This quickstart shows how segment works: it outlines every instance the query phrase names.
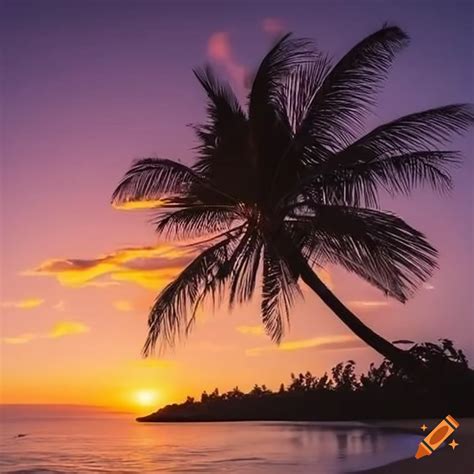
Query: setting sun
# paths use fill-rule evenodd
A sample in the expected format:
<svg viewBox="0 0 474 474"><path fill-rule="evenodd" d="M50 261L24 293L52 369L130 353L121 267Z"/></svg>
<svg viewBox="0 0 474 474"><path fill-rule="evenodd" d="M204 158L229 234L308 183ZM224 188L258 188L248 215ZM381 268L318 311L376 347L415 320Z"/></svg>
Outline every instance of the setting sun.
<svg viewBox="0 0 474 474"><path fill-rule="evenodd" d="M139 390L134 393L133 397L136 404L143 407L148 407L152 406L156 404L159 398L159 394L156 390L145 389Z"/></svg>

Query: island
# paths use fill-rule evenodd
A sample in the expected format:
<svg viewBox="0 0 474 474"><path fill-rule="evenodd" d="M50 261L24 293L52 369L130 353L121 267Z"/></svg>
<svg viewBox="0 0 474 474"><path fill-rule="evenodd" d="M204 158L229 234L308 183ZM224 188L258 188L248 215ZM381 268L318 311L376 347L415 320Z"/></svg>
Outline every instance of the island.
<svg viewBox="0 0 474 474"><path fill-rule="evenodd" d="M227 421L344 421L386 419L442 418L449 413L456 417L474 417L474 373L462 351L456 349L451 340L443 339L436 343L414 344L409 350L433 373L436 387L397 368L387 359L379 365L372 364L367 372L357 375L356 364L351 360L337 364L330 372L318 377L309 372L291 375L288 385L282 383L277 391L272 391L265 386L256 384L248 393L241 392L238 387L221 394L217 388L209 393L203 392L199 401L189 396L182 404L170 404L146 416L136 418L140 422L204 422Z"/></svg>

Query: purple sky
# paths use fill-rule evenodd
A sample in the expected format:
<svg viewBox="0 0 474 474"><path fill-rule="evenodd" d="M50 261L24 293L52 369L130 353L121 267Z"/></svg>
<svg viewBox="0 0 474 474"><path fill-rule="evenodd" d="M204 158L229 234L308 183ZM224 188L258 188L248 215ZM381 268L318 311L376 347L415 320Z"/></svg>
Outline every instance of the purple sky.
<svg viewBox="0 0 474 474"><path fill-rule="evenodd" d="M257 350L270 344L258 331L257 302L228 317L224 309L213 318L205 316L190 340L155 366L134 367L145 333L146 309L161 284L175 271L182 256L167 248L166 256L154 253L143 256L155 274L131 273L138 261L129 248L156 245L147 212L118 211L109 207L110 194L133 158L156 155L192 163L194 140L189 124L202 120L206 101L190 69L211 60L243 96L242 77L254 68L271 43L273 34L284 29L316 40L319 47L337 57L386 21L400 25L411 36L411 46L397 58L368 128L404 114L449 103L474 102L472 46L474 9L471 1L419 2L359 2L105 1L18 1L1 1L2 59L1 272L3 397L5 401L99 402L101 395L156 384L156 378L167 379L156 387L166 401L213 385L249 385L262 380L261 373L267 373L271 385L288 378L290 370L324 370L337 361L353 357L364 365L377 357L368 349L323 350L320 346L350 335L311 294L295 310L295 320L288 341L313 340L312 345L277 351ZM455 174L456 190L448 197L439 197L426 190L407 199L387 200L385 204L427 235L440 252L440 270L427 287L405 306L385 300L375 290L338 270L329 269L334 290L360 313L363 320L389 338L431 339L450 336L474 361L472 215L473 135L457 140L451 148L464 151L465 163ZM38 388L37 363L50 372ZM206 377L192 377L198 366L206 366ZM107 387L98 382L106 373L113 380ZM119 382L125 376L133 382L131 388ZM222 376L223 366L234 376ZM72 262L67 259L84 259L88 262ZM154 275L159 283L149 283Z"/></svg>

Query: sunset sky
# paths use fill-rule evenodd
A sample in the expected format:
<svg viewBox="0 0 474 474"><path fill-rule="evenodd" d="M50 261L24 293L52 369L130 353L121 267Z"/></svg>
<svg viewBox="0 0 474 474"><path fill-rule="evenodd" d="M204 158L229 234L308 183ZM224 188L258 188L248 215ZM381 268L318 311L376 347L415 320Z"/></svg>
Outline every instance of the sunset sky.
<svg viewBox="0 0 474 474"><path fill-rule="evenodd" d="M293 372L310 370L319 375L339 361L354 359L363 370L379 357L364 346L308 290L293 309L291 330L280 347L271 344L259 325L258 300L229 313L225 307L213 314L205 307L190 338L157 359L141 360L140 352L146 333L147 310L159 290L181 269L190 257L186 250L157 240L149 223L151 211L111 208L110 194L134 158L160 156L192 164L195 141L189 124L203 120L206 100L190 69L209 61L230 80L241 98L245 100L245 79L276 37L286 31L315 39L319 47L337 58L359 40L388 22L399 24L411 37L411 46L400 54L366 128L414 111L456 102L474 102L472 45L474 12L472 2L361 2L101 1L17 1L2 2L1 20L3 56L2 72L1 203L1 403L76 403L125 408L149 404L157 406L218 387L248 389L256 382L275 388ZM440 269L406 306L384 298L377 290L338 269L329 268L323 276L337 295L369 325L389 339L433 340L448 336L474 361L472 213L473 135L457 140L450 148L462 150L466 161L454 174L456 189L447 197L421 191L408 198L383 203L425 233L440 252Z"/></svg>

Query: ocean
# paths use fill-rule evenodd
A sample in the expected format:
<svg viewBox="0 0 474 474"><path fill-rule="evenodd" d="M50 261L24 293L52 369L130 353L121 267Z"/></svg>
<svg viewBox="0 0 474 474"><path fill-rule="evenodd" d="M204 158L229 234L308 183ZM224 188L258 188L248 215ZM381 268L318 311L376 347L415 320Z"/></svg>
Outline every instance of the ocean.
<svg viewBox="0 0 474 474"><path fill-rule="evenodd" d="M1 418L0 471L4 473L34 473L43 474L76 473L188 473L299 473L325 474L355 472L413 456L421 437L414 435L378 429L362 423L276 422L203 423L144 424L135 422L133 415L108 413L97 410L83 410L25 409L18 406L14 409L3 408Z"/></svg>

